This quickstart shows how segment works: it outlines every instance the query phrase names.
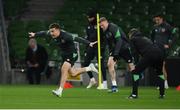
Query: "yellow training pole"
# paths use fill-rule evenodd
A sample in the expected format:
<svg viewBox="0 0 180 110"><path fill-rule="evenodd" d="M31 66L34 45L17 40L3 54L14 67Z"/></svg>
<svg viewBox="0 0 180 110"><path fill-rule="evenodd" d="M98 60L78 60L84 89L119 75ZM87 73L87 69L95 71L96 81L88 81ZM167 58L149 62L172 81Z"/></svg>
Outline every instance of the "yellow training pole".
<svg viewBox="0 0 180 110"><path fill-rule="evenodd" d="M98 85L99 87L97 88L101 89L102 88L101 85L102 87L101 81L102 83L102 76L101 78L102 73L101 68L101 51L100 38L100 32L99 19L99 15L97 12L97 34L98 48L98 69L99 75L98 73L99 80Z"/></svg>

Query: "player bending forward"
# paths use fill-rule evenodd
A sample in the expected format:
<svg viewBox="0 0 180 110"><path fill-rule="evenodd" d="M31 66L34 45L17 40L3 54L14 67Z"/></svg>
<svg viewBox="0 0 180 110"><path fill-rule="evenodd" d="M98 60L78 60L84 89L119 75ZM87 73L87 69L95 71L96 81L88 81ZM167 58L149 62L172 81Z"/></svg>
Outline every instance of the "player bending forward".
<svg viewBox="0 0 180 110"><path fill-rule="evenodd" d="M79 75L80 74L84 72L92 71L98 73L98 72L94 65L92 64L91 63L88 67L80 68L74 68L73 66L78 57L77 51L75 47L74 41L76 41L82 43L87 44L92 47L93 47L94 44L98 42L94 42L92 43L86 40L79 37L74 37L69 33L62 30L60 28L59 24L55 23L54 23L49 26L49 30L47 31L42 31L34 33L32 32L29 33L30 36L29 37L41 36L46 35L50 35L61 50L61 56L63 61L61 69L61 78L59 86L60 87L56 90L52 90L52 93L57 96L60 97L62 96L63 88L68 76L68 72L69 73L73 76Z"/></svg>

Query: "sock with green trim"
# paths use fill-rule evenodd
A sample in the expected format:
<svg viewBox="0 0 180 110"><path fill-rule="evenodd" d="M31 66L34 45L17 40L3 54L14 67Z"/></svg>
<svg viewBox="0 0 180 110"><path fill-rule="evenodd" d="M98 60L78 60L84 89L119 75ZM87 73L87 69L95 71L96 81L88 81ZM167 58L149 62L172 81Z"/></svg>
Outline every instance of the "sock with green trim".
<svg viewBox="0 0 180 110"><path fill-rule="evenodd" d="M160 89L159 90L160 95L162 95L163 97L164 93L164 79L165 79L163 74L159 75L158 76L158 84Z"/></svg>
<svg viewBox="0 0 180 110"><path fill-rule="evenodd" d="M132 87L133 91L132 89L132 94L137 95L138 95L138 90L139 80L140 76L137 74L133 74L133 89Z"/></svg>

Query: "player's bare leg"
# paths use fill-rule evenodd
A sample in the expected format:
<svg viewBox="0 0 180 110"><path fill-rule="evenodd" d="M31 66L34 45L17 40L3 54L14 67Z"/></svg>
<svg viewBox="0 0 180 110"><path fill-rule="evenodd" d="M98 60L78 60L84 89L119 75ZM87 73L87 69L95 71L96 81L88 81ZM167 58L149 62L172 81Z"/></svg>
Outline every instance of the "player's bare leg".
<svg viewBox="0 0 180 110"><path fill-rule="evenodd" d="M72 67L70 70L70 72L72 76L76 76L89 71L93 71L97 73L99 71L93 66L95 65L91 64L87 67L81 68L76 68ZM95 78L92 78L88 86L86 87L89 88L96 84Z"/></svg>
<svg viewBox="0 0 180 110"><path fill-rule="evenodd" d="M63 88L68 76L68 72L71 68L71 64L68 62L64 62L61 68L61 78L59 86L60 87L56 90L54 90L52 91L54 95L58 96L59 97L63 96L62 95Z"/></svg>
<svg viewBox="0 0 180 110"><path fill-rule="evenodd" d="M86 72L86 67L82 68L78 68L72 67L69 72L70 72L72 76L76 76L82 73Z"/></svg>
<svg viewBox="0 0 180 110"><path fill-rule="evenodd" d="M114 68L116 63L113 59L113 58L111 55L108 60L108 65L107 63L108 68L111 78L112 84L112 88L110 92L118 92L116 80L116 75L115 68Z"/></svg>
<svg viewBox="0 0 180 110"><path fill-rule="evenodd" d="M94 71L92 72L98 73L98 71L95 67L94 64L90 64L88 67L78 68L72 67L69 72L70 72L72 76L76 76L89 71Z"/></svg>
<svg viewBox="0 0 180 110"><path fill-rule="evenodd" d="M80 74L84 72L91 71L98 72L96 68L95 68L93 64L91 64L87 67L81 68L75 68L70 66L72 65L68 62L64 62L61 68L61 80L59 85L60 85L58 89L56 90L54 90L52 91L54 95L58 96L59 97L63 96L62 95L63 88L66 81L69 73L70 73L75 76Z"/></svg>

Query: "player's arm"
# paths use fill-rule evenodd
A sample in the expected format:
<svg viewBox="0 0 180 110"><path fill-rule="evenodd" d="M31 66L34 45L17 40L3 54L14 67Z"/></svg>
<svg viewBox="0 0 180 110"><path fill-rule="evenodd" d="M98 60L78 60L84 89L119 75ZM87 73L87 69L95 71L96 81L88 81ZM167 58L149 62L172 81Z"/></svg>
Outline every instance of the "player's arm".
<svg viewBox="0 0 180 110"><path fill-rule="evenodd" d="M137 39L134 37L130 40L130 41L129 45L130 43L131 53L133 57L134 63L137 64L140 58L140 55L137 50L134 44L134 43Z"/></svg>
<svg viewBox="0 0 180 110"><path fill-rule="evenodd" d="M73 40L80 43L86 44L90 44L90 41L87 40L81 37L73 37Z"/></svg>
<svg viewBox="0 0 180 110"><path fill-rule="evenodd" d="M87 26L86 29L85 34L86 34L83 38L87 40L89 40L90 36L89 38L90 34L90 33ZM87 49L87 47L90 45L85 45Z"/></svg>
<svg viewBox="0 0 180 110"><path fill-rule="evenodd" d="M33 64L31 64L30 59L30 54L29 50L30 52L29 48L29 46L26 50L25 60L28 67L33 67Z"/></svg>
<svg viewBox="0 0 180 110"><path fill-rule="evenodd" d="M123 42L122 39L119 39L119 40L116 44L115 46L114 55L113 55L116 60L118 56Z"/></svg>
<svg viewBox="0 0 180 110"><path fill-rule="evenodd" d="M105 34L101 28L100 29L100 39L101 45L101 49L105 49L107 44L107 39L105 38Z"/></svg>
<svg viewBox="0 0 180 110"><path fill-rule="evenodd" d="M89 30L88 29L87 27L86 30L86 36L84 38L87 40L91 39L90 38L90 34L91 34Z"/></svg>
<svg viewBox="0 0 180 110"><path fill-rule="evenodd" d="M173 27L169 25L168 27L170 34L169 38L168 39L168 44L167 44L170 48L174 42L175 42L176 38L178 35L178 29L179 28Z"/></svg>
<svg viewBox="0 0 180 110"><path fill-rule="evenodd" d="M150 38L153 43L154 43L155 38L154 34L155 36L154 28L150 33Z"/></svg>
<svg viewBox="0 0 180 110"><path fill-rule="evenodd" d="M122 32L119 29L116 29L116 31L114 32L114 36L116 41L116 44L115 44L114 54L113 56L116 61L119 54L120 50L122 46L123 41L121 37L125 37L125 35L122 34ZM124 35L122 36L122 35Z"/></svg>
<svg viewBox="0 0 180 110"><path fill-rule="evenodd" d="M97 41L93 42L87 41L89 40L84 39L81 37L73 37L73 41L74 41L88 45L92 47L93 47L93 45L97 43Z"/></svg>
<svg viewBox="0 0 180 110"><path fill-rule="evenodd" d="M49 29L48 31L44 31L34 32L29 32L29 37L44 36L50 35Z"/></svg>

